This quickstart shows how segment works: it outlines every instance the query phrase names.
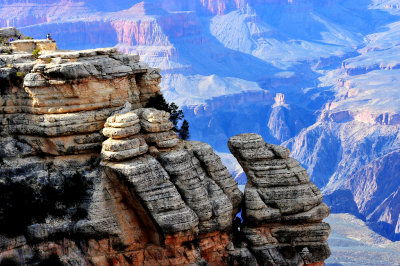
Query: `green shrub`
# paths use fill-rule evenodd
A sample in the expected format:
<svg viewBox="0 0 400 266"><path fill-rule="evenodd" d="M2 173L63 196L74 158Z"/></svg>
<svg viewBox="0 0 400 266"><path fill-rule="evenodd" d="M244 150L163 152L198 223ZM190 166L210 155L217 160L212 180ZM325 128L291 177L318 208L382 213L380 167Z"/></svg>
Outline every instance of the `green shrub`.
<svg viewBox="0 0 400 266"><path fill-rule="evenodd" d="M148 102L145 107L148 108L153 108L164 111L169 112L169 106L162 94L161 94L157 92L155 95L149 98Z"/></svg>
<svg viewBox="0 0 400 266"><path fill-rule="evenodd" d="M25 73L23 72L17 72L17 74L16 74L18 78L24 79L23 78L25 77Z"/></svg>
<svg viewBox="0 0 400 266"><path fill-rule="evenodd" d="M38 49L34 49L32 53L35 58L37 59L38 58L40 54L40 50Z"/></svg>
<svg viewBox="0 0 400 266"><path fill-rule="evenodd" d="M190 138L189 129L189 122L188 124L187 120L184 120L180 129L179 130L179 137L184 140L186 140Z"/></svg>
<svg viewBox="0 0 400 266"><path fill-rule="evenodd" d="M24 36L24 40L33 40L35 38L31 37L27 37L29 36L25 37Z"/></svg>

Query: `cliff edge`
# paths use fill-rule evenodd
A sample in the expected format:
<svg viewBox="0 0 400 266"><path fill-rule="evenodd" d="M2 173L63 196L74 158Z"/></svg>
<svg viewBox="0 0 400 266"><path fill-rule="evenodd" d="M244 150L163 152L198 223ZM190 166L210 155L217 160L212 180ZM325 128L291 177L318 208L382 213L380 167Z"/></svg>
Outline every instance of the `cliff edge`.
<svg viewBox="0 0 400 266"><path fill-rule="evenodd" d="M210 145L200 142L181 140L172 129L168 113L151 108L144 108L150 97L160 90L161 77L159 70L151 68L134 55L125 55L111 48L76 51L59 51L53 42L45 40L19 40L0 47L0 263L11 260L23 265L36 265L45 261L52 261L53 265L307 265L321 265L330 254L327 240L330 230L329 225L321 221L329 215L329 209L322 201L322 194L299 163L290 157L287 148L266 144L260 135L245 134L232 137L227 145L245 170L248 180L243 196L237 184ZM21 34L13 28L14 36Z"/></svg>

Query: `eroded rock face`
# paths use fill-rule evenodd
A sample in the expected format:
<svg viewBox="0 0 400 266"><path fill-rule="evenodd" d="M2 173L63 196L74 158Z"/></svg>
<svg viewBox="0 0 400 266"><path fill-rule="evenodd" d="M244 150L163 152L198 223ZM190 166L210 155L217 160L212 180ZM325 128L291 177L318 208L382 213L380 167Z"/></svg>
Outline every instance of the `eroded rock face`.
<svg viewBox="0 0 400 266"><path fill-rule="evenodd" d="M248 180L245 188L244 201L242 234L248 243L251 250L259 261L263 261L268 264L287 265L300 265L304 263L317 263L322 262L329 257L330 251L326 241L330 232L330 226L321 221L329 215L330 210L322 201L322 195L318 188L312 183L305 169L295 160L289 157L290 151L286 148L265 143L262 137L256 134L243 134L230 138L228 145L232 153L236 157L246 173Z"/></svg>
<svg viewBox="0 0 400 266"><path fill-rule="evenodd" d="M288 158L290 152L284 148L267 144L255 134L233 137L228 144L245 169L249 179L244 198L237 184L209 144L198 142L180 140L175 132L168 113L151 108L143 108L150 96L159 91L160 76L157 71L140 62L138 56L124 55L111 48L80 51L42 51L38 59L26 52L0 54L0 259L11 258L22 264L35 264L55 253L62 262L72 265L219 265L227 264L238 265L297 265L306 262L299 254L306 246L311 254L308 262L322 262L330 253L325 241L330 227L320 221L329 214L318 189L309 182L308 175L295 160ZM241 225L235 217L241 209L244 221Z"/></svg>
<svg viewBox="0 0 400 266"><path fill-rule="evenodd" d="M235 181L210 146L204 143L181 141L171 129L172 125L169 119L169 114L152 108L143 108L122 114L118 113L108 119L103 133L111 138L103 143L103 166L105 177L113 183L124 186L128 197L136 201L132 205L135 211L141 213L140 217L147 219L145 224L151 227L152 238L155 243L161 246L166 245L170 239L174 239L175 245L179 246L186 242L193 244L196 239L204 241L205 248L200 247L191 251L195 256L184 264L199 263L205 259L211 263L225 263L228 256L225 247L230 240L229 232L232 224L232 220L238 211L242 196ZM110 126L114 129L120 129L124 122L132 121L140 127L131 131L132 136L123 136L117 139L119 147L127 148L123 151L130 155L125 157L110 157L104 150L110 150L110 143L118 134L110 134ZM139 152L140 147L131 144L133 140L141 139L146 148ZM157 263L168 264L163 258ZM115 153L122 152L114 148ZM153 149L147 149L151 144ZM218 242L224 243L221 247Z"/></svg>

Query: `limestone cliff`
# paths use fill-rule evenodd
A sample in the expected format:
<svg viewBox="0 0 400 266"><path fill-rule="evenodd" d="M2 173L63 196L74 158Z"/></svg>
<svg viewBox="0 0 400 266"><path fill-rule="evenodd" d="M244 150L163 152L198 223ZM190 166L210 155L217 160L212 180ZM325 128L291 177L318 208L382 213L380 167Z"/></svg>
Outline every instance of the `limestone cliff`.
<svg viewBox="0 0 400 266"><path fill-rule="evenodd" d="M265 144L260 135L248 134L232 137L228 145L245 170L249 180L243 195L234 179L210 146L206 143L180 140L172 128L168 113L150 108L143 108L151 95L159 91L160 73L140 61L138 56L121 54L112 48L77 51L59 51L50 41L28 40L12 42L10 48L0 56L0 260L12 259L24 265L36 265L55 253L61 262L70 265L301 265L321 265L330 253L326 242L329 232L329 225L321 221L330 214L317 187L311 183L305 170L293 159L289 158L289 151L281 147ZM243 223L235 216L241 211ZM40 50L39 56L32 53L34 48Z"/></svg>

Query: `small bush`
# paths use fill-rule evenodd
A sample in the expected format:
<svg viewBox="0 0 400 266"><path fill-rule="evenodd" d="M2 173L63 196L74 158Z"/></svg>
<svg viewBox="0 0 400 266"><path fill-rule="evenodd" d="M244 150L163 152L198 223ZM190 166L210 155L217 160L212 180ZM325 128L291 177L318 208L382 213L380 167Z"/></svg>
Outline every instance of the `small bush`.
<svg viewBox="0 0 400 266"><path fill-rule="evenodd" d="M177 132L179 132L178 128L177 127L178 122L184 118L184 116L183 111L179 109L179 106L178 106L173 102L168 106L169 112L171 114L170 119L174 126L173 130Z"/></svg>
<svg viewBox="0 0 400 266"><path fill-rule="evenodd" d="M38 49L34 49L32 53L32 54L36 59L39 58L40 52L40 50Z"/></svg>
<svg viewBox="0 0 400 266"><path fill-rule="evenodd" d="M187 120L184 120L180 129L179 130L179 137L184 140L186 140L190 138L189 129L189 122L188 124Z"/></svg>
<svg viewBox="0 0 400 266"><path fill-rule="evenodd" d="M24 79L23 78L25 77L25 73L23 72L17 72L17 74L16 74L18 78Z"/></svg>
<svg viewBox="0 0 400 266"><path fill-rule="evenodd" d="M35 38L31 37L27 37L29 36L25 37L24 36L24 40L33 40Z"/></svg>
<svg viewBox="0 0 400 266"><path fill-rule="evenodd" d="M52 62L52 58L46 58L45 60L46 64L47 62L48 64Z"/></svg>
<svg viewBox="0 0 400 266"><path fill-rule="evenodd" d="M164 111L169 112L169 105L166 101L162 94L161 94L157 92L154 96L150 97L148 102L145 107L148 108L153 108Z"/></svg>

